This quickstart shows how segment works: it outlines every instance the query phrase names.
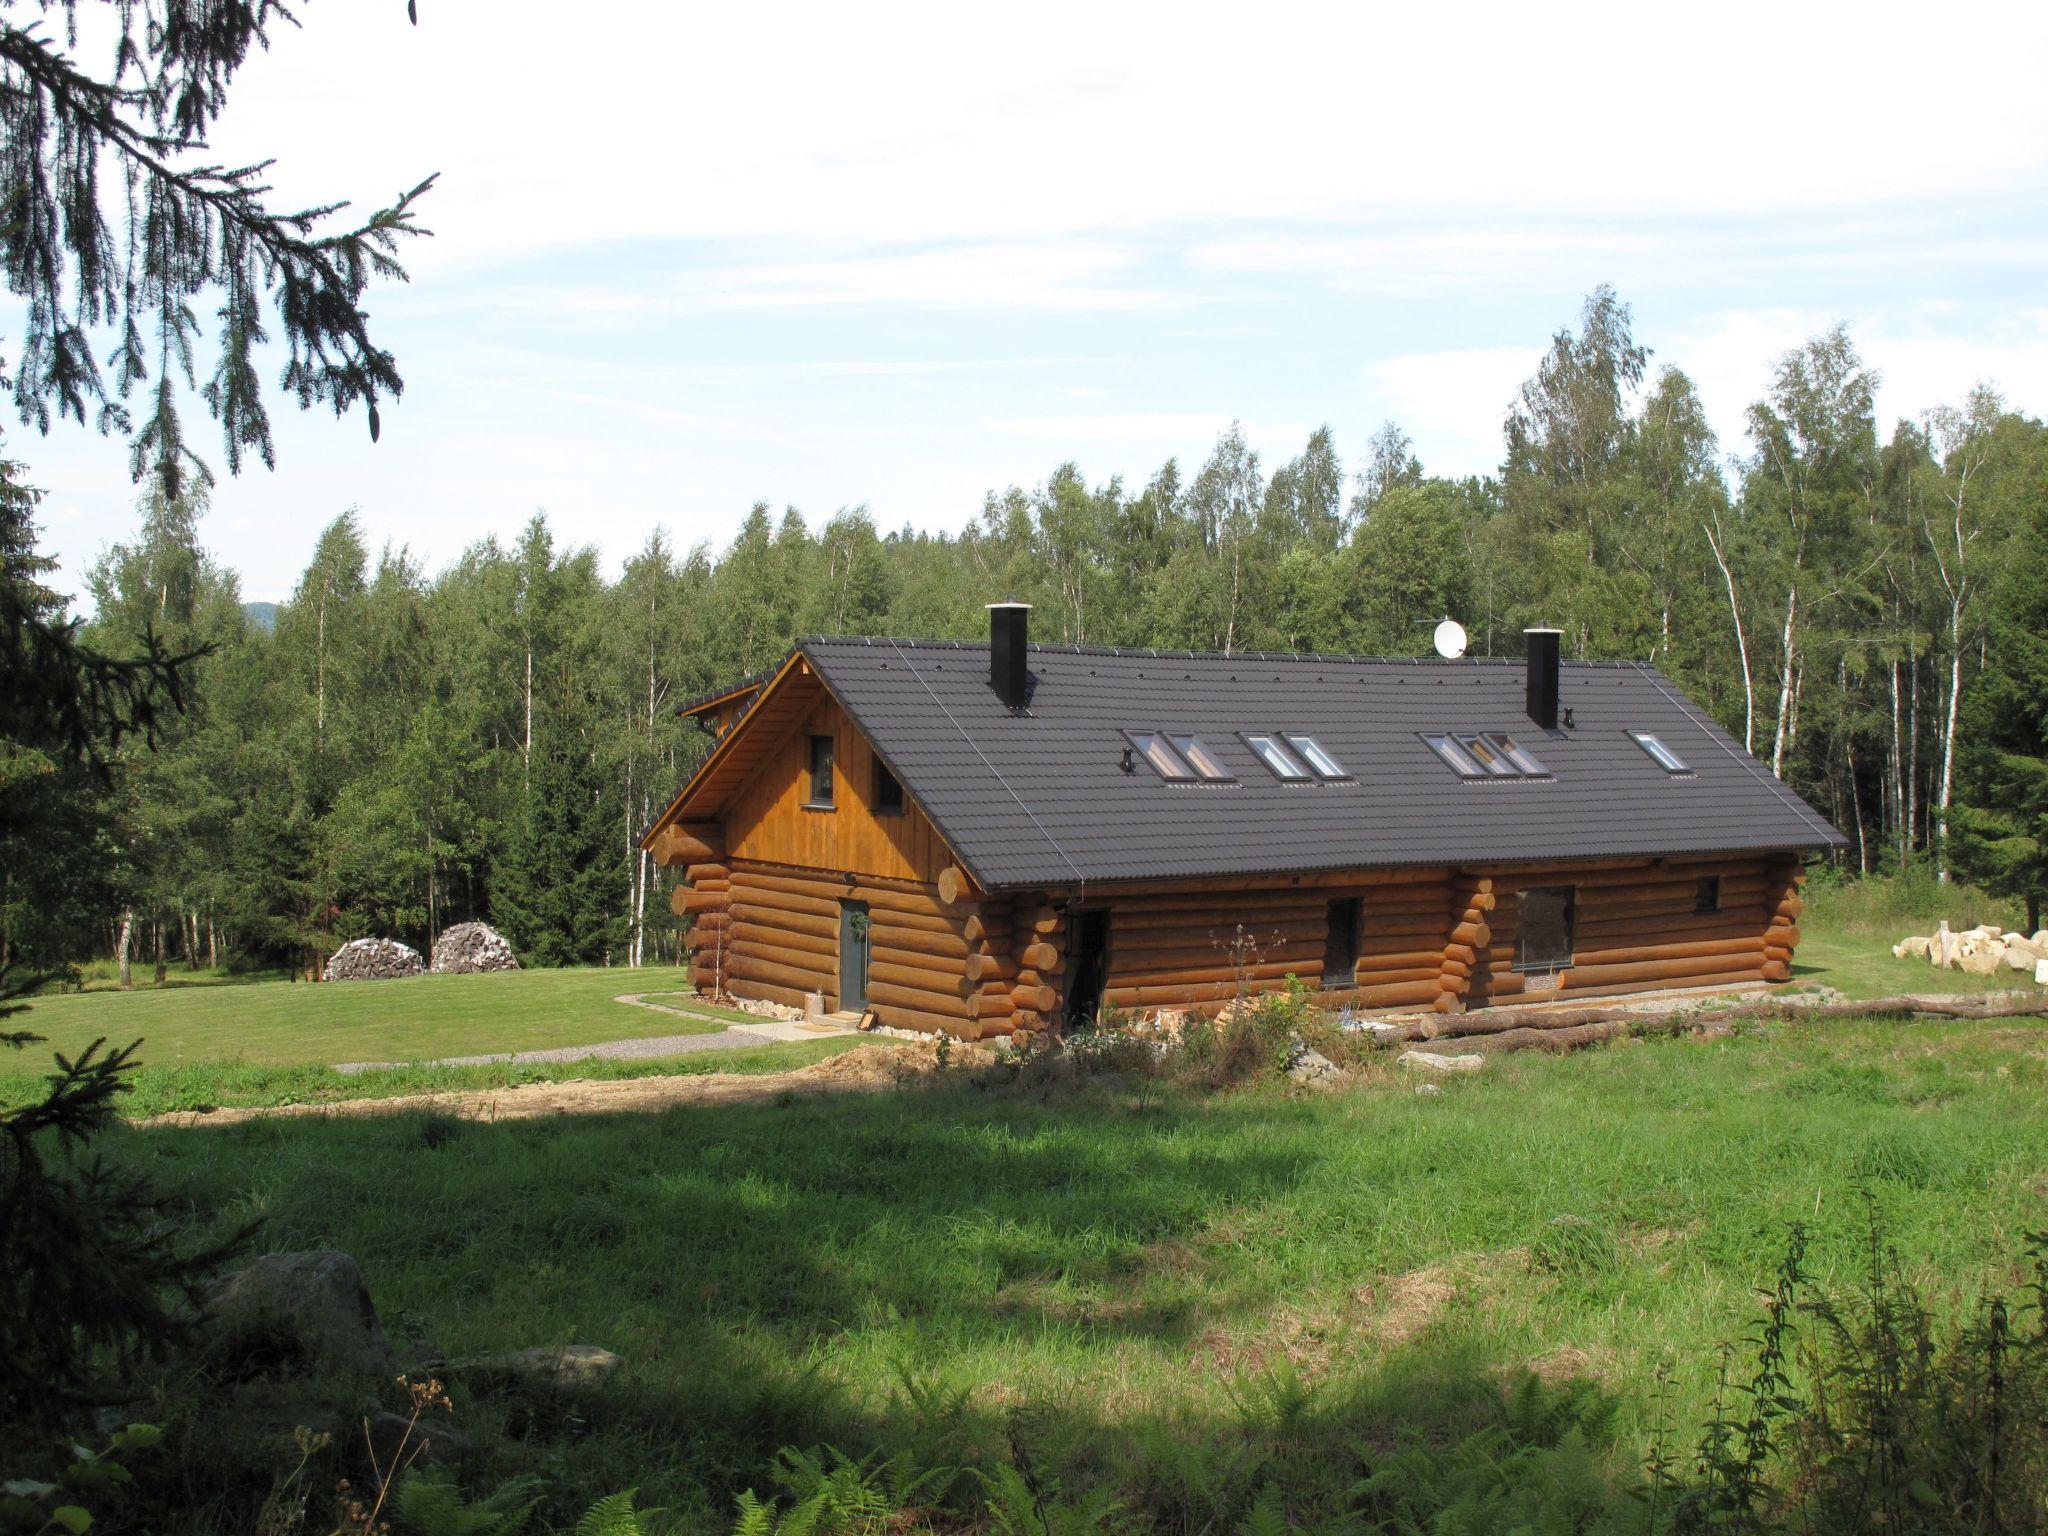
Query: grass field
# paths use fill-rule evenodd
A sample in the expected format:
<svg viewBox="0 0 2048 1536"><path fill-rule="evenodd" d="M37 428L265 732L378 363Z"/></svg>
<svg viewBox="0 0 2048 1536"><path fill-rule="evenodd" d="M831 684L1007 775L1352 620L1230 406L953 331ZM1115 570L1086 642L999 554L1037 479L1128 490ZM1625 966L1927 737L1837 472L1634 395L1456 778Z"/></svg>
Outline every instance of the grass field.
<svg viewBox="0 0 2048 1536"><path fill-rule="evenodd" d="M700 1530L724 1529L737 1491L764 1482L779 1446L920 1447L934 1456L999 1457L1017 1435L1069 1486L1104 1485L1186 1530L1202 1529L1202 1490L1256 1422L1299 1437L1289 1463L1305 1481L1355 1477L1357 1448L1475 1424L1516 1371L1595 1379L1619 1404L1620 1462L1641 1451L1665 1364L1676 1421L1698 1425L1721 1343L1740 1340L1794 1221L1813 1226L1812 1266L1827 1282L1855 1283L1873 1210L1908 1268L1960 1315L1983 1288L2015 1286L2029 1232L2048 1228L2048 1029L2036 1020L1769 1026L1721 1039L1644 1040L1562 1057L1516 1054L1426 1096L1384 1057L1343 1093L1301 1096L1272 1085L1216 1094L1111 1077L1045 1092L982 1084L494 1124L327 1117L115 1132L109 1150L148 1172L197 1228L262 1218L262 1248L340 1247L356 1256L399 1348L423 1359L541 1343L596 1342L627 1359L617 1384L568 1416L456 1388L469 1422L502 1427L563 1512L629 1485ZM564 972L311 988L279 984L56 999L28 1019L67 1047L97 1034L147 1036L137 1109L178 1107L176 1093L250 1102L515 1080L514 1069L418 1069L341 1079L310 1062L556 1044L670 1030L671 1020L610 1002L635 986L630 972ZM1863 996L1988 985L1889 957L1881 934L1811 923L1798 977ZM839 1048L837 1041L599 1069L612 1074L783 1066ZM531 1075L599 1076L582 1064Z"/></svg>
<svg viewBox="0 0 2048 1536"><path fill-rule="evenodd" d="M1307 1391L1332 1447L1456 1418L1518 1368L1597 1378L1622 1399L1624 1444L1643 1433L1653 1375L1668 1357L1683 1422L1697 1422L1719 1341L1738 1338L1793 1220L1815 1224L1814 1267L1838 1282L1855 1279L1868 1190L1910 1269L1967 1294L2014 1280L2024 1233L2048 1217L2048 1032L2030 1024L1779 1026L1737 1038L1631 1044L1557 1059L1521 1054L1424 1098L1392 1068L1349 1092L1304 1098L1265 1088L1218 1096L1101 1082L1052 1095L961 1088L445 1129L427 1137L418 1121L325 1119L124 1133L116 1144L209 1225L261 1216L265 1247L338 1246L356 1255L400 1344L427 1355L567 1341L602 1343L627 1357L626 1380L577 1427L532 1448L566 1485L591 1495L628 1485L711 1526L779 1444L898 1444L907 1432L901 1382L965 1397L949 1416L967 1440L993 1446L1019 1411L1063 1475L1143 1483L1160 1439L1229 1444L1248 1393Z"/></svg>

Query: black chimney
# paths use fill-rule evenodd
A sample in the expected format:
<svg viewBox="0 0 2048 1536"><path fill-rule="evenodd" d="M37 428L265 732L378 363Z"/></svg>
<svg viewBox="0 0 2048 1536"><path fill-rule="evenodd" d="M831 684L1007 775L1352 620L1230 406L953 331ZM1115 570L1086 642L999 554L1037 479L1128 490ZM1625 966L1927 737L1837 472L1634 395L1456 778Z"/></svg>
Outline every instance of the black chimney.
<svg viewBox="0 0 2048 1536"><path fill-rule="evenodd" d="M1012 600L987 605L990 618L990 683L1007 708L1020 711L1026 704L1028 674L1027 665L1028 617L1032 605Z"/></svg>
<svg viewBox="0 0 2048 1536"><path fill-rule="evenodd" d="M1561 631L1547 628L1525 629L1526 653L1526 711L1532 721L1543 730L1555 730L1558 723Z"/></svg>

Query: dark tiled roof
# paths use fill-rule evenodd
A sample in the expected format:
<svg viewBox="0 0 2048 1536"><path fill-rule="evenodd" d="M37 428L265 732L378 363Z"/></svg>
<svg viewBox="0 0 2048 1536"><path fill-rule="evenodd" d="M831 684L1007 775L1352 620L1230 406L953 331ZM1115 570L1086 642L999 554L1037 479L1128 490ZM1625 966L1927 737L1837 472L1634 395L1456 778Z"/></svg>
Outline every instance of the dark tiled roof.
<svg viewBox="0 0 2048 1536"><path fill-rule="evenodd" d="M1525 672L1521 660L1416 661L1312 656L1222 655L1031 646L1029 709L1011 715L990 688L986 644L812 638L799 647L983 886L988 888L1392 865L1564 859L1839 846L1842 836L1713 724L1654 669L1638 664L1563 663L1560 692L1575 727L1545 734L1524 713ZM1460 780L1418 736L1418 732L1504 730L1542 759L1550 780ZM1133 774L1120 771L1125 729L1194 730L1237 776L1234 783L1165 783L1141 761ZM1291 785L1275 779L1236 734L1269 729L1312 733L1356 778ZM1625 732L1654 731L1691 767L1688 776L1667 775Z"/></svg>

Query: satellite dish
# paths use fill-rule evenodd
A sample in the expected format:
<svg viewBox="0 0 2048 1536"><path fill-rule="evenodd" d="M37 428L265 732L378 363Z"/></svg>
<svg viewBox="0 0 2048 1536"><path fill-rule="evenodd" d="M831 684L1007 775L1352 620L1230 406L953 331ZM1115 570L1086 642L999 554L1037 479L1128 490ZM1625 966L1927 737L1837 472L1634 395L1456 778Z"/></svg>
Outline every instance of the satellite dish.
<svg viewBox="0 0 2048 1536"><path fill-rule="evenodd" d="M1456 620L1446 618L1437 625L1434 632L1434 645L1438 654L1445 659L1458 659L1465 654L1468 643L1466 631Z"/></svg>

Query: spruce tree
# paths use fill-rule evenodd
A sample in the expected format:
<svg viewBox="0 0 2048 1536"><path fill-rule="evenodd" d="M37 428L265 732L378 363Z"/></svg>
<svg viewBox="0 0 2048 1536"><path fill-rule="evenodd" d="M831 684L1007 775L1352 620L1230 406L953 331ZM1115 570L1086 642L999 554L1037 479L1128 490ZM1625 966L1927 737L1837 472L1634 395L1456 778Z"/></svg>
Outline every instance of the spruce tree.
<svg viewBox="0 0 2048 1536"><path fill-rule="evenodd" d="M403 388L392 357L372 340L361 303L372 280L403 278L393 254L432 178L360 223L335 227L343 203L282 212L269 207L264 162L231 168L206 160L206 138L240 66L291 13L277 0L219 6L208 0L54 0L0 16L0 170L11 193L0 229L0 270L25 319L9 382L21 420L45 432L62 416L131 436L131 473L151 476L168 502L209 471L185 441L178 408L181 390L194 390L219 424L230 471L250 452L271 463L271 431L255 368L272 320L286 352L282 383L302 407L363 408L374 440L378 402ZM89 1391L102 1370L175 1339L187 1298L235 1241L196 1253L180 1250L147 1186L86 1156L87 1143L110 1122L135 1046L105 1052L98 1041L70 1062L61 1057L42 1099L0 1109L0 1425L33 1413L54 1416ZM77 774L104 786L123 743L154 745L158 724L183 705L189 663L152 629L126 654L110 655L88 643L47 586L31 523L35 500L8 463L0 477L0 772L42 771L46 784ZM0 1020L54 971L51 955L12 946L0 961ZM36 795L0 794L0 845L16 845L34 829ZM45 856L39 874L56 882L86 878L88 861ZM211 373L200 385L201 308L217 312ZM74 58L81 37L112 46L101 71ZM38 1037L17 1028L0 1040L20 1048ZM139 424L128 403L145 398Z"/></svg>

